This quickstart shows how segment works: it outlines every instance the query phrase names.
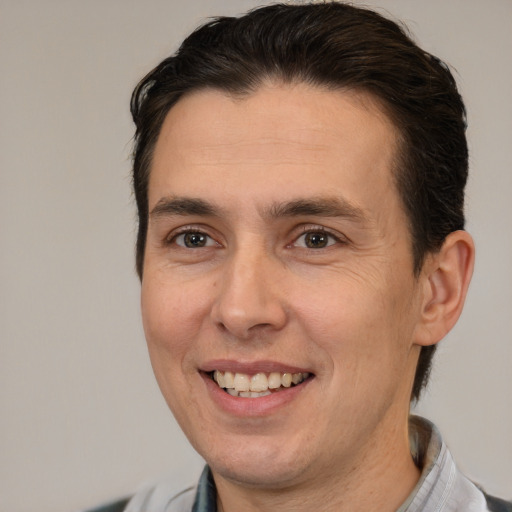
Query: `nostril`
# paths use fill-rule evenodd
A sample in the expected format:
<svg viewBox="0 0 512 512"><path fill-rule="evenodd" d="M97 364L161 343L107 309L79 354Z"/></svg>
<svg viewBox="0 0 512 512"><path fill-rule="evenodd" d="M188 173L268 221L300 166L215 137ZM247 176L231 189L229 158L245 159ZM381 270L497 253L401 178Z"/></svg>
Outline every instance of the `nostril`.
<svg viewBox="0 0 512 512"><path fill-rule="evenodd" d="M226 333L227 329L223 322L217 322L216 325L219 330L224 333L225 331Z"/></svg>

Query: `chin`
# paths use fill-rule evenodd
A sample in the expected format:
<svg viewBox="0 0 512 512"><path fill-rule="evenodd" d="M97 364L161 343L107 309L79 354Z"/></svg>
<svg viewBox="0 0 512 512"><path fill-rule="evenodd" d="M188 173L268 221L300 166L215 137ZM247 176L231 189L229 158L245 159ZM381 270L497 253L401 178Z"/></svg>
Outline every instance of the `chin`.
<svg viewBox="0 0 512 512"><path fill-rule="evenodd" d="M269 461L264 467L251 464L238 467L234 465L218 464L210 466L214 474L244 487L279 490L294 485L301 479L300 477L303 472L297 466L293 467L283 468L273 461Z"/></svg>
<svg viewBox="0 0 512 512"><path fill-rule="evenodd" d="M228 480L247 487L273 489L281 489L297 483L305 473L308 463L304 450L292 450L288 453L282 447L275 447L263 446L252 439L250 447L246 446L240 450L233 447L229 452L215 456L207 453L205 458L214 474Z"/></svg>

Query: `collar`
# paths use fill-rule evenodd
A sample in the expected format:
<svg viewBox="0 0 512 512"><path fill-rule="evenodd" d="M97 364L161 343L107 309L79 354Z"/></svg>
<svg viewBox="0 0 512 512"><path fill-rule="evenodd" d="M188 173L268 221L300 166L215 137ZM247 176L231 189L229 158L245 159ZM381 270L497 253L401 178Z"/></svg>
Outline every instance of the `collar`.
<svg viewBox="0 0 512 512"><path fill-rule="evenodd" d="M205 466L198 483L195 499L191 512L217 512L217 508L216 504L217 498L217 494L215 485L211 471L209 466Z"/></svg>
<svg viewBox="0 0 512 512"><path fill-rule="evenodd" d="M434 424L422 417L411 415L409 419L409 439L411 454L415 463L421 470L421 476L414 489L407 499L397 512L430 511L433 503L437 503L441 506L436 510L442 510L445 491L450 489L456 473L456 468L452 457L442 439L440 433Z"/></svg>

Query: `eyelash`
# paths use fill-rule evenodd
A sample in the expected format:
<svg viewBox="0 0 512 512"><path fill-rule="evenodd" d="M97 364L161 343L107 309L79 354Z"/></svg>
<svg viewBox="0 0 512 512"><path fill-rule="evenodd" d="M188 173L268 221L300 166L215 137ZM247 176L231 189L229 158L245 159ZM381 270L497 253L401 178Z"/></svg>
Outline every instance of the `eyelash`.
<svg viewBox="0 0 512 512"><path fill-rule="evenodd" d="M322 226L316 226L306 225L301 228L301 232L291 243L286 246L289 248L295 246L299 240L309 234L313 235L318 234L326 236L335 243L329 243L324 247L317 248L305 247L301 248L312 251L316 251L321 249L325 249L333 245L340 244L344 244L348 243L345 239L333 233ZM175 232L168 236L164 241L164 245L178 245L178 247L192 249L191 247L187 247L176 243L176 241L179 237L191 234L203 236L218 245L218 242L203 229L192 227L183 227L177 232ZM209 247L208 245L199 248Z"/></svg>
<svg viewBox="0 0 512 512"><path fill-rule="evenodd" d="M215 242L214 238L210 236L207 232L199 228L189 227L183 227L177 232L175 232L168 236L164 241L165 245L178 245L178 247L187 248L183 246L176 243L176 240L181 236L186 236L187 234L191 234L203 236L207 238L211 241Z"/></svg>
<svg viewBox="0 0 512 512"><path fill-rule="evenodd" d="M308 225L302 227L302 233L297 237L294 240L290 245L291 246L296 244L298 240L305 236L309 234L313 235L320 234L329 238L335 242L333 243L329 243L324 247L319 248L303 247L302 248L307 250L316 251L321 249L325 249L333 245L340 244L347 244L346 240L328 230L322 226L312 226Z"/></svg>

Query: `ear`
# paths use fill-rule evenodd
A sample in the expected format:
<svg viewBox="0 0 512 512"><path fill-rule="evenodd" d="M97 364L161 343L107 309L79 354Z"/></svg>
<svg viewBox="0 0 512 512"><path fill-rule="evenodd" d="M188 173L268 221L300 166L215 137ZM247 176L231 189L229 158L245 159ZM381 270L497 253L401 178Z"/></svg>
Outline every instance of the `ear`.
<svg viewBox="0 0 512 512"><path fill-rule="evenodd" d="M473 271L475 250L473 241L470 235L464 231L456 231L449 234L439 252L430 255L425 262L420 279L423 281L423 297L420 314L420 319L416 327L414 341L416 345L424 346L436 344L448 333L455 324L461 314Z"/></svg>

